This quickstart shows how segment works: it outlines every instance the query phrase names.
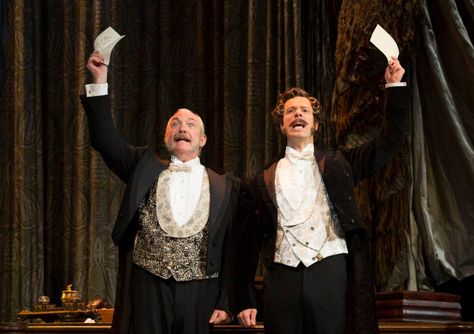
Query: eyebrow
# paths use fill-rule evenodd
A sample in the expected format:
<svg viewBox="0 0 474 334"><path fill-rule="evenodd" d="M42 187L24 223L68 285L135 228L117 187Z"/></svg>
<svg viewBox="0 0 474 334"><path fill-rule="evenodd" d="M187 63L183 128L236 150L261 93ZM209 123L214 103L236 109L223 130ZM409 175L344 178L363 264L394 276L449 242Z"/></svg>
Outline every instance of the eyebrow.
<svg viewBox="0 0 474 334"><path fill-rule="evenodd" d="M297 106L293 105L288 107L287 106L286 110L294 109L297 108L306 109L310 109L313 107L309 106L301 105Z"/></svg>
<svg viewBox="0 0 474 334"><path fill-rule="evenodd" d="M185 119L184 120L179 117L175 116L174 116L169 120L172 121L176 120L180 122L185 121L185 122L189 121L193 121L197 122L198 121L197 118L193 117L189 117Z"/></svg>

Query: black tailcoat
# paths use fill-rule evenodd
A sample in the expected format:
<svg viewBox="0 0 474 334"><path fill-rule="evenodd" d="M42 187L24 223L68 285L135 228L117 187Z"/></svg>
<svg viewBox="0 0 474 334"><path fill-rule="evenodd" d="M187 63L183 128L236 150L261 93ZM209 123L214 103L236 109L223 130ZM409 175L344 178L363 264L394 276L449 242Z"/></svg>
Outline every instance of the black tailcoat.
<svg viewBox="0 0 474 334"><path fill-rule="evenodd" d="M89 131L92 146L100 153L109 168L126 183L126 188L117 219L113 228L112 239L119 249L119 267L114 315L112 328L114 333L128 333L130 322L130 277L132 265L133 246L137 225L137 209L156 179L162 171L166 169L170 162L159 159L154 151L148 148L138 148L131 146L118 134L111 117L109 96L88 97L81 96L81 101L88 117ZM220 175L210 169L206 169L209 177L210 189L210 213L208 223L208 248L206 272L210 274L219 272L220 282L220 293L214 308L225 310L229 309L226 277L227 263L230 245L230 232L237 202L239 187L239 181L228 174Z"/></svg>
<svg viewBox="0 0 474 334"><path fill-rule="evenodd" d="M315 156L327 191L343 229L349 253L347 259L348 286L347 303L347 333L377 333L377 325L375 305L375 287L366 229L355 200L354 187L359 181L372 175L394 156L401 147L407 133L409 102L407 88L401 87L387 88L387 127L384 134L360 147L327 152L315 151ZM237 312L249 308L255 308L257 304L253 287L255 273L259 259L258 255L262 253L263 264L268 267L272 265L275 251L275 242L277 226L277 211L274 181L277 162L245 184L241 192L239 227L240 231L238 236L241 244L238 253L240 257L237 284Z"/></svg>

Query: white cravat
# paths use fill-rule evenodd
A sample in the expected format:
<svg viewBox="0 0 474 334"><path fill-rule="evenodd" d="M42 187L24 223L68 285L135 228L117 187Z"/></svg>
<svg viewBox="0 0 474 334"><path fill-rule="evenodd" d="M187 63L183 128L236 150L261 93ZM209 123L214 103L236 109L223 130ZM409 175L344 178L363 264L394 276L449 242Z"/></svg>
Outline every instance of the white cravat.
<svg viewBox="0 0 474 334"><path fill-rule="evenodd" d="M314 189L314 178L312 165L315 163L314 152L314 148L313 144L309 144L300 152L299 152L287 146L286 148L285 157L279 161L276 173L277 180L281 185L283 194L287 199L291 199L289 202L293 209L297 209L301 205L304 194L308 187L308 185Z"/></svg>
<svg viewBox="0 0 474 334"><path fill-rule="evenodd" d="M337 224L337 217L331 217L330 205L314 155L314 144L309 144L300 153L287 146L285 157L278 162L275 178L275 187L278 210L278 221L276 247L274 261L295 268L301 261L306 267L326 257L347 252L345 240L335 234L333 224Z"/></svg>
<svg viewBox="0 0 474 334"><path fill-rule="evenodd" d="M293 164L295 164L299 161L303 160L310 161L315 161L314 152L314 146L313 144L309 144L300 152L299 152L292 148L287 146L286 149L285 154L285 158L290 160Z"/></svg>
<svg viewBox="0 0 474 334"><path fill-rule="evenodd" d="M171 165L177 168L172 167L169 169L180 169L181 166L189 170L177 170L171 173L170 184L170 204L173 216L177 224L180 226L184 225L190 218L197 207L201 193L203 179L204 167L200 162L198 157L185 163L181 162L177 157L171 156Z"/></svg>

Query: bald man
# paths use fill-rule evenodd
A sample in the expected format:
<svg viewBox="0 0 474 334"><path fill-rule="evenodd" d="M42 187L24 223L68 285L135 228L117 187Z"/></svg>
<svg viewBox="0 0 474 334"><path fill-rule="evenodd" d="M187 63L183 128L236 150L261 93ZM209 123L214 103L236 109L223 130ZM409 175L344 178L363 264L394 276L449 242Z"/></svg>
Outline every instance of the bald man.
<svg viewBox="0 0 474 334"><path fill-rule="evenodd" d="M91 145L100 153L107 165L127 186L120 210L113 229L112 237L119 250L119 269L114 317L112 327L113 333L208 334L213 324L225 323L230 320L224 268L228 257L230 228L234 217L239 181L227 174L220 175L200 164L199 155L207 140L204 125L200 117L188 109L178 109L166 124L165 143L171 157L171 161L160 160L152 149L132 147L118 134L111 117L107 81L107 67L101 54L95 50L88 59L87 68L93 77L93 83L86 86L86 96L81 96L81 101L88 118Z"/></svg>

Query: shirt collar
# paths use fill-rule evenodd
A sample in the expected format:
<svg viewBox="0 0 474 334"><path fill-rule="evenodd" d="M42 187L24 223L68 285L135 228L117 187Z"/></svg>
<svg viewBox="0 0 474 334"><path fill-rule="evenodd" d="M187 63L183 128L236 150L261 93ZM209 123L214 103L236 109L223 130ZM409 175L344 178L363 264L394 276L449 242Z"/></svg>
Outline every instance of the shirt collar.
<svg viewBox="0 0 474 334"><path fill-rule="evenodd" d="M285 158L287 158L292 162L299 157L300 157L305 160L309 160L302 157L312 157L311 160L315 159L314 158L314 143L310 143L306 145L304 149L300 152L288 146L286 146L285 154Z"/></svg>
<svg viewBox="0 0 474 334"><path fill-rule="evenodd" d="M199 157L197 157L193 159L183 163L182 161L175 156L173 155L171 155L171 163L178 164L183 164L188 166L192 168L196 167L201 166L200 160Z"/></svg>

